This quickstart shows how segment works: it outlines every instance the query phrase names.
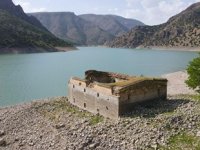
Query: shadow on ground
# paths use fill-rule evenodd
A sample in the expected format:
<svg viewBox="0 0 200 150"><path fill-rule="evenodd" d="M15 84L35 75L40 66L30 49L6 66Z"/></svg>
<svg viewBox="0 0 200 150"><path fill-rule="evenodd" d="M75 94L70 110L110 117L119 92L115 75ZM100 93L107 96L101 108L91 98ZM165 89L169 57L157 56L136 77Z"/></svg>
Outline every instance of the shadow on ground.
<svg viewBox="0 0 200 150"><path fill-rule="evenodd" d="M143 103L136 104L136 105L132 107L132 111L128 113L127 113L122 117L138 117L138 116L146 118L156 117L157 115L165 113L173 113L177 108L190 102L191 102L191 100L175 99L169 99L165 100L159 100Z"/></svg>

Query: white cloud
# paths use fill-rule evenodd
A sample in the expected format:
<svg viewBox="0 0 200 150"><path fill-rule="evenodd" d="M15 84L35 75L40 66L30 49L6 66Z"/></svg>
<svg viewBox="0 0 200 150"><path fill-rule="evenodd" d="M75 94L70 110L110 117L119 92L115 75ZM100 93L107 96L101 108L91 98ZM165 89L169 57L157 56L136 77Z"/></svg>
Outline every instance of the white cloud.
<svg viewBox="0 0 200 150"><path fill-rule="evenodd" d="M27 1L29 0L13 0L13 2L17 5L21 5L21 6L25 12L40 12L48 10L47 9L43 7L38 8L32 7L30 2Z"/></svg>
<svg viewBox="0 0 200 150"><path fill-rule="evenodd" d="M142 21L147 24L151 25L163 23L167 21L170 17L180 12L185 9L190 5L195 2L199 2L200 0L158 0L126 0L127 9L124 11L124 15L125 17L138 19Z"/></svg>

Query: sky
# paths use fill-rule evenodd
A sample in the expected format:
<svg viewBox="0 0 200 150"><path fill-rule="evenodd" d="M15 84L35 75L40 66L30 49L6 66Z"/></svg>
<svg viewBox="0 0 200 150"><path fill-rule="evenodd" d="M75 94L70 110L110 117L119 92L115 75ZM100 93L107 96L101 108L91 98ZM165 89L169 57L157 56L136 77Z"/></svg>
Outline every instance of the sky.
<svg viewBox="0 0 200 150"><path fill-rule="evenodd" d="M122 16L128 18L137 19L148 25L155 25L160 24L165 22L171 17L182 11L192 4L196 2L200 2L200 0L13 0L13 1L16 5L20 4L23 8L25 12L58 12L62 11L67 12L73 12L78 15L81 14L86 14L90 13L95 14L112 14Z"/></svg>

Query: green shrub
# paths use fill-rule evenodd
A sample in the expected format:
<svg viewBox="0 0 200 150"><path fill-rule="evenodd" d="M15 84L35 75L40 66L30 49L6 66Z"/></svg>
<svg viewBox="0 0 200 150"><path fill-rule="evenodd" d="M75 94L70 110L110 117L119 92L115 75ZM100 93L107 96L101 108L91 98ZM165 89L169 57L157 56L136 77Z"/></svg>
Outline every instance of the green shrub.
<svg viewBox="0 0 200 150"><path fill-rule="evenodd" d="M199 57L196 58L192 61L190 63L187 69L187 72L189 76L188 81L187 79L186 83L189 87L193 89L197 89L197 90L200 94L200 55L199 53Z"/></svg>

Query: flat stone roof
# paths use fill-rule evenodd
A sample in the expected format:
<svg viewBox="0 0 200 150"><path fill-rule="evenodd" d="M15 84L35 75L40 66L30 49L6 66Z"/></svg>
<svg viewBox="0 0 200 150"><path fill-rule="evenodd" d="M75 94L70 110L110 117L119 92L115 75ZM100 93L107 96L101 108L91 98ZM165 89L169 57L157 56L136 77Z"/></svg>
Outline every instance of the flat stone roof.
<svg viewBox="0 0 200 150"><path fill-rule="evenodd" d="M89 70L85 72L85 79L81 79L77 77L73 77L72 79L83 82L85 82L87 85L91 84L95 85L93 84L103 87L113 89L114 87L123 88L134 85L138 84L145 81L154 81L167 82L167 79L163 78L156 78L144 77L130 76L122 74L109 72L105 72L93 70Z"/></svg>
<svg viewBox="0 0 200 150"><path fill-rule="evenodd" d="M144 81L166 81L167 83L167 79L161 78L156 78L140 77L130 77L130 79L116 82L112 83L95 83L98 84L100 86L111 88L114 87L121 87L121 88L136 84L140 83Z"/></svg>

